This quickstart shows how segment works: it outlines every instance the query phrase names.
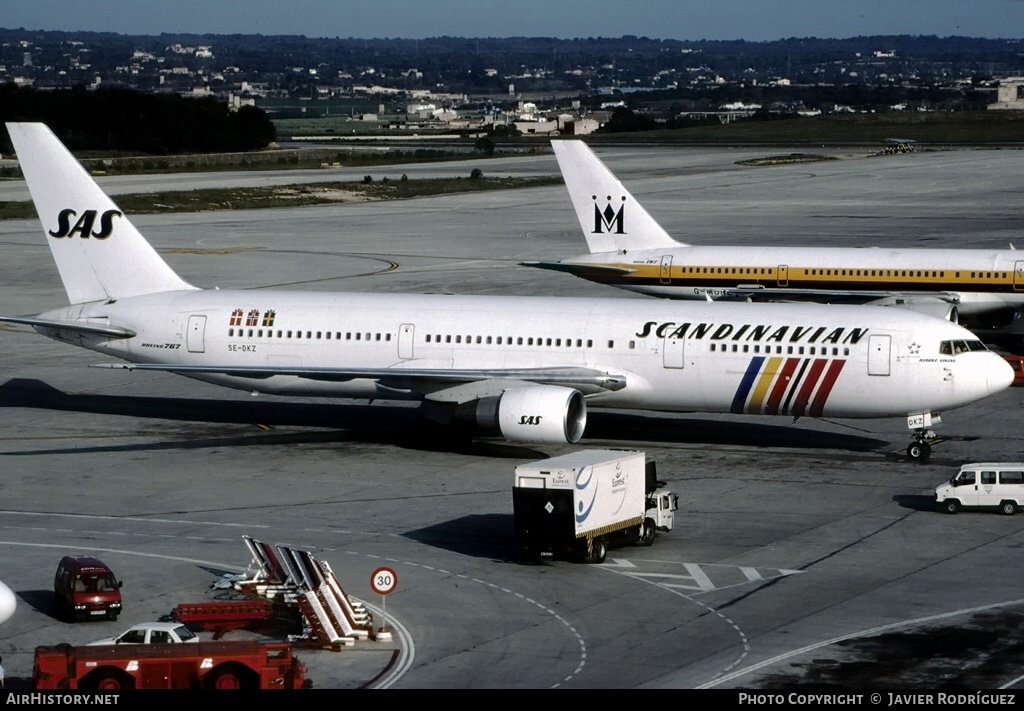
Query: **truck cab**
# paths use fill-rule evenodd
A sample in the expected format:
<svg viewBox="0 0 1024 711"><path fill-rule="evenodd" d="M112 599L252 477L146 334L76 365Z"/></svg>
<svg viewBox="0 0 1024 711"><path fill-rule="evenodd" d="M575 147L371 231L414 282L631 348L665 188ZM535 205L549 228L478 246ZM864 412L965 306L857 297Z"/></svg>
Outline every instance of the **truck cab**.
<svg viewBox="0 0 1024 711"><path fill-rule="evenodd" d="M648 521L653 523L655 529L661 531L671 531L674 526L674 513L678 508L678 495L664 488L659 488L647 497L647 506L645 517Z"/></svg>

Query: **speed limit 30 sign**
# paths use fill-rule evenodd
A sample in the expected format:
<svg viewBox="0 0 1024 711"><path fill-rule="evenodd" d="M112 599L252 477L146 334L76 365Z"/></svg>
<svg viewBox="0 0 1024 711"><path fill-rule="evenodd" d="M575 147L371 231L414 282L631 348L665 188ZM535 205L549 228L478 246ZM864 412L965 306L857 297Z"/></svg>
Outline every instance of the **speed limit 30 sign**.
<svg viewBox="0 0 1024 711"><path fill-rule="evenodd" d="M382 595L386 595L394 591L397 585L397 575L395 571L388 567L382 567L377 569L372 573L370 582L372 590L377 593Z"/></svg>

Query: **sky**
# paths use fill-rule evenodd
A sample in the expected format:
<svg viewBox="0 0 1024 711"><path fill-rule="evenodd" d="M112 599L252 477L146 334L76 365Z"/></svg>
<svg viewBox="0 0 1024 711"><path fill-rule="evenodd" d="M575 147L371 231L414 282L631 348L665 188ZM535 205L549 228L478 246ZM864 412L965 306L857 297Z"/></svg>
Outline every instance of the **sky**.
<svg viewBox="0 0 1024 711"><path fill-rule="evenodd" d="M919 35L1024 38L1024 0L702 0L408 0L0 0L0 27L35 30L100 31L134 34L184 33L294 35L347 38L504 37L518 36L568 38L642 36L654 39L767 41L793 37L843 38L864 35Z"/></svg>

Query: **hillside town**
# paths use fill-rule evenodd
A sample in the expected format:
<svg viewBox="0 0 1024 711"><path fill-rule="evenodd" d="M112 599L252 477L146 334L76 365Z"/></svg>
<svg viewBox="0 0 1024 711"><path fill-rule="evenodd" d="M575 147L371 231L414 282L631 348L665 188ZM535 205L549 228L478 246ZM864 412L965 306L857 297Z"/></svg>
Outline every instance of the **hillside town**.
<svg viewBox="0 0 1024 711"><path fill-rule="evenodd" d="M957 111L1023 107L1024 41L895 36L842 39L790 39L773 42L656 40L643 37L572 39L535 38L481 39L447 37L421 40L314 39L303 37L192 35L133 36L99 33L71 33L0 29L0 82L41 90L120 87L223 100L232 108L256 105L275 119L333 117L361 122L361 127L457 131L488 129L511 134L590 133L609 120L615 108L624 107L656 122L726 122L760 113L808 116L861 113Z"/></svg>

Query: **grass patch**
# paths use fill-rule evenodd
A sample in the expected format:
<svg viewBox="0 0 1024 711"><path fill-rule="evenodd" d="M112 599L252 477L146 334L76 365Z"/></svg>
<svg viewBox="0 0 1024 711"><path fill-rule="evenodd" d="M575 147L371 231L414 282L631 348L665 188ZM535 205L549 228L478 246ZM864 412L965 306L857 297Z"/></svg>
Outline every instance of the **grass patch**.
<svg viewBox="0 0 1024 711"><path fill-rule="evenodd" d="M432 179L367 182L355 184L347 184L349 190L357 191L366 199L378 200L401 199L444 194L561 185L564 181L559 177L509 178L465 178L460 177L452 179Z"/></svg>
<svg viewBox="0 0 1024 711"><path fill-rule="evenodd" d="M149 214L310 206L361 200L382 200L405 199L444 194L558 185L562 184L561 178L553 177L521 178L459 178L365 182L329 182L313 184L259 188L231 188L118 195L116 201L120 208L130 214ZM36 213L31 201L19 202L0 202L0 219L19 219L35 217Z"/></svg>
<svg viewBox="0 0 1024 711"><path fill-rule="evenodd" d="M6 202L0 201L0 220L13 219L24 219L36 217L37 214L31 202Z"/></svg>
<svg viewBox="0 0 1024 711"><path fill-rule="evenodd" d="M596 135L587 139L596 144L603 141L622 143L666 142L683 145L750 145L805 146L883 145L887 138L911 139L923 144L938 145L1020 145L1024 138L1024 111L992 110L977 112L859 114L845 116L822 116L751 122L736 122L729 124L623 134Z"/></svg>
<svg viewBox="0 0 1024 711"><path fill-rule="evenodd" d="M78 152L75 157L92 174L123 175L232 171L259 171L326 168L331 167L376 167L402 164L461 161L469 162L482 158L481 154L472 150L448 150L437 148L382 149L378 146L353 146L348 144L335 147L311 148L287 148L239 153L189 154L162 156L132 156L121 153L105 152ZM18 179L22 177L20 169L15 166L0 168L0 178ZM534 151L518 149L501 155L510 156L529 154Z"/></svg>
<svg viewBox="0 0 1024 711"><path fill-rule="evenodd" d="M796 153L782 156L771 156L760 158L739 161L735 161L737 165L752 166L766 166L820 162L825 161L838 160L838 157L816 154L809 154Z"/></svg>

